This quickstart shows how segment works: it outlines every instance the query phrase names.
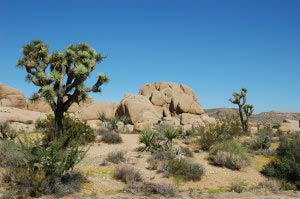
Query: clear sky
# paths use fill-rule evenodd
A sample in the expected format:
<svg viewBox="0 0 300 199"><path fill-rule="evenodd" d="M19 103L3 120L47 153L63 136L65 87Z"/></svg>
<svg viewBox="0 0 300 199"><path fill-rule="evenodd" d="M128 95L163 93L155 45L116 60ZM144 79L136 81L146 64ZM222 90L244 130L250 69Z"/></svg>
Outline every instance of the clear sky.
<svg viewBox="0 0 300 199"><path fill-rule="evenodd" d="M25 81L25 70L15 67L17 59L21 56L21 46L33 39L40 39L49 45L50 51L63 50L67 45L82 42L86 42L107 57L104 62L98 65L87 84L92 84L96 79L97 72L104 72L111 78L111 82L103 88L103 92L92 96L96 99L103 101L120 101L125 93L137 93L140 86L146 83L161 81L169 81L187 84L195 90L201 104L204 108L227 107L232 106L228 101L233 91L238 91L242 86L248 88L248 102L254 104L256 112L275 110L300 112L300 0L159 0L35 0L0 0L0 82L23 90L27 97L38 89Z"/></svg>

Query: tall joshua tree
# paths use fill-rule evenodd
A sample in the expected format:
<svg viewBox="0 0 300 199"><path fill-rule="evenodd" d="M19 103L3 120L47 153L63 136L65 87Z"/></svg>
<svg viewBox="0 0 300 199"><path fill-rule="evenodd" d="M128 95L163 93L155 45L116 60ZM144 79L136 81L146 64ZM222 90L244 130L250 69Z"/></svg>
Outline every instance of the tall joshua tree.
<svg viewBox="0 0 300 199"><path fill-rule="evenodd" d="M234 92L233 94L233 98L229 99L230 102L234 104L238 105L239 110L239 114L242 126L242 128L244 132L248 132L249 128L249 117L253 114L254 108L254 106L250 104L246 104L247 96L247 90L246 88L242 88L240 93Z"/></svg>
<svg viewBox="0 0 300 199"><path fill-rule="evenodd" d="M95 68L96 64L101 62L104 58L101 54L98 53L86 43L80 43L75 45L71 45L64 49L64 51L56 51L52 53L49 53L48 46L39 40L34 40L22 47L23 58L18 59L17 66L24 67L27 73L26 80L41 88L29 98L33 101L40 99L44 99L50 106L54 113L55 121L55 129L56 135L62 135L63 131L63 118L64 112L66 112L73 103L78 103L85 100L89 92L101 92L100 86L109 81L107 76L103 74L98 74L96 83L92 87L87 87L84 83L91 73Z"/></svg>

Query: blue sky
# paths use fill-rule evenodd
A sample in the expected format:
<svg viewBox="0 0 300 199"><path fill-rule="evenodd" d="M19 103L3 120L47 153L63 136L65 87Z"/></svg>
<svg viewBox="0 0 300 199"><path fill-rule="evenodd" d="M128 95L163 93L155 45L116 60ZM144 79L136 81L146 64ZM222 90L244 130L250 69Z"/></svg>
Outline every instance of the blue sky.
<svg viewBox="0 0 300 199"><path fill-rule="evenodd" d="M233 107L228 101L233 91L237 91L242 87L248 88L248 102L254 104L256 112L274 110L300 112L300 1L294 0L164 0L57 0L32 1L0 0L0 82L23 90L27 97L38 89L25 81L25 71L15 67L17 59L21 56L21 46L33 39L40 39L49 45L50 51L63 50L67 45L82 42L87 42L99 52L107 57L103 63L99 64L87 83L92 85L98 72L104 72L111 78L111 82L103 88L103 92L92 96L96 99L103 101L120 101L125 93L137 93L140 86L146 83L161 81L169 81L187 84L195 90L201 104L204 108L227 107Z"/></svg>

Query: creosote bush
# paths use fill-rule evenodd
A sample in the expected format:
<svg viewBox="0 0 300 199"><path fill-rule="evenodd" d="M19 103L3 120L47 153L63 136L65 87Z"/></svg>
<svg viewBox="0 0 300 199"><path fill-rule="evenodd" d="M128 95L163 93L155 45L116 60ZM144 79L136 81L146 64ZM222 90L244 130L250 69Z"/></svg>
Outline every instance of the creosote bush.
<svg viewBox="0 0 300 199"><path fill-rule="evenodd" d="M229 168L229 169L238 170L250 164L249 159L246 153L246 152L238 142L233 140L228 140L214 146L211 150L209 154L209 159L212 164L219 166L223 166Z"/></svg>
<svg viewBox="0 0 300 199"><path fill-rule="evenodd" d="M233 138L244 134L240 122L236 116L233 116L231 117L224 118L218 121L214 124L209 125L207 128L202 128L203 132L201 132L201 137L199 140L200 147L204 150L209 150L213 145L221 142L225 140L229 140Z"/></svg>
<svg viewBox="0 0 300 199"><path fill-rule="evenodd" d="M187 181L191 181L189 180L195 181L200 180L202 176L204 173L204 169L202 165L197 163L189 162L188 160L184 159L172 159L168 161L167 161L164 166L163 171L166 176L174 176L175 178L179 178Z"/></svg>
<svg viewBox="0 0 300 199"><path fill-rule="evenodd" d="M274 160L273 160L263 168L262 173L267 176L274 177L285 180L296 185L299 190L300 184L300 136L298 135L293 136L295 137L283 137L280 142L280 144L277 150L278 158Z"/></svg>
<svg viewBox="0 0 300 199"><path fill-rule="evenodd" d="M106 158L107 161L112 163L117 164L121 162L124 162L125 161L124 152L120 151L115 151L117 152L112 152L108 153L108 154Z"/></svg>
<svg viewBox="0 0 300 199"><path fill-rule="evenodd" d="M138 171L134 168L130 166L125 165L117 167L114 174L114 178L118 180L120 180L127 184L132 184L137 182L141 182L142 181L142 177L139 171Z"/></svg>

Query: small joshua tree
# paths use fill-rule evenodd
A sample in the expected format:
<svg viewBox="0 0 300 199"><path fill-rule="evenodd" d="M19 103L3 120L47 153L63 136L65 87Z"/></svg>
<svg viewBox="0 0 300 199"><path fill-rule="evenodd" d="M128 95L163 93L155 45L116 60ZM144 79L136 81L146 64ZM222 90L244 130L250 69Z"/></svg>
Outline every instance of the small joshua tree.
<svg viewBox="0 0 300 199"><path fill-rule="evenodd" d="M247 94L247 89L243 88L241 89L241 93L236 93L238 92L233 93L233 98L229 99L230 102L234 104L237 104L239 109L239 114L242 126L244 132L248 132L249 128L249 117L253 114L254 108L254 106L250 104L246 104Z"/></svg>
<svg viewBox="0 0 300 199"><path fill-rule="evenodd" d="M94 85L90 87L86 87L84 83L94 69L97 63L101 62L105 58L100 54L99 54L87 44L83 43L68 46L64 51L57 51L50 54L48 50L48 46L41 41L35 40L28 44L24 45L22 49L23 57L18 60L17 65L26 69L27 74L26 79L36 86L40 87L39 91L33 94L30 100L34 101L42 98L49 104L54 113L55 119L55 129L56 135L63 135L63 115L73 103L78 103L86 99L88 92L101 92L100 86L109 80L107 76L102 74L98 74L98 79Z"/></svg>

